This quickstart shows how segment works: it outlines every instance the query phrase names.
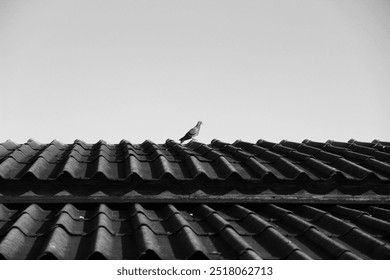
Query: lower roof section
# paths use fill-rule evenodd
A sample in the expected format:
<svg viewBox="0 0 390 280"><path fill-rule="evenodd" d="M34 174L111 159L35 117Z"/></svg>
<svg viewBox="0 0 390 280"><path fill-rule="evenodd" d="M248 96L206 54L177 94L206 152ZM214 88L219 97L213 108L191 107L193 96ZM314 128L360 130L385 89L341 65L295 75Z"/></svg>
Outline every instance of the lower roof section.
<svg viewBox="0 0 390 280"><path fill-rule="evenodd" d="M390 259L390 205L347 204L285 204L271 203L239 204L235 203L213 204L192 203L170 204L119 203L113 204L91 203L87 204L0 204L0 257L6 259Z"/></svg>

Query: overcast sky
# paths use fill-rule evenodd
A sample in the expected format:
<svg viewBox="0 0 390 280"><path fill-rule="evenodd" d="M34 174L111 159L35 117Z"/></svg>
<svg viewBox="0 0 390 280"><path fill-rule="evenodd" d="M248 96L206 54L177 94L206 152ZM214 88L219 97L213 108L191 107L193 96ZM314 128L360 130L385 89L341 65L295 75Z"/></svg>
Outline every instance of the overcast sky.
<svg viewBox="0 0 390 280"><path fill-rule="evenodd" d="M78 138L90 143L103 139L111 143L118 143L122 138L138 144L147 139L163 144L167 138L177 140L200 119L204 122L198 140L207 143L216 138L229 143L239 139L253 142L262 139L279 142L284 139L300 142L305 139L324 141L328 139L346 141L352 138L363 141L378 139L390 141L390 0L304 0L234 1L228 0L186 1L136 0L116 1L78 0L44 1L0 0L0 142L10 139L21 143L33 138L45 144L56 139L69 144Z"/></svg>

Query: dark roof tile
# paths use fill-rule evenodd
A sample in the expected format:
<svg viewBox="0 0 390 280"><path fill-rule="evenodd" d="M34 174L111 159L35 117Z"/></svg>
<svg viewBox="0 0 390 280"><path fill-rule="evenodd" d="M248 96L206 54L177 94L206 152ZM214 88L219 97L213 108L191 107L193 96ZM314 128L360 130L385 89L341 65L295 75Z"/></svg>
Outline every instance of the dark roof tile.
<svg viewBox="0 0 390 280"><path fill-rule="evenodd" d="M276 143L271 142L261 139L259 139L256 143L256 145L258 145L268 149L271 149L277 145Z"/></svg>
<svg viewBox="0 0 390 280"><path fill-rule="evenodd" d="M54 227L50 234L47 238L47 243L40 248L40 254L38 258L42 258L46 255L51 255L58 259L77 259L77 251L80 245L81 239L81 235L73 235L69 234L66 230L61 227Z"/></svg>
<svg viewBox="0 0 390 280"><path fill-rule="evenodd" d="M38 241L39 238L35 237L29 237L24 234L19 228L13 226L1 240L0 247L0 254L3 258L12 260L13 259L17 260L34 258L31 256L30 258L31 252L36 246L41 245ZM39 258L36 255L35 258Z"/></svg>
<svg viewBox="0 0 390 280"><path fill-rule="evenodd" d="M342 238L343 240L351 245L356 247L356 249L362 252L371 258L376 259L390 259L390 245L370 235L359 229L355 228L345 234Z"/></svg>
<svg viewBox="0 0 390 280"><path fill-rule="evenodd" d="M385 220L385 221L390 222L390 210L379 206L368 206L367 210L368 210L370 214L374 217Z"/></svg>
<svg viewBox="0 0 390 280"><path fill-rule="evenodd" d="M192 231L190 227L186 226L181 228L182 229L178 231L170 238L173 239L174 237L174 244L179 245L175 249L175 255L180 259L209 259L208 251L206 246L199 236L199 235L195 234L193 230Z"/></svg>

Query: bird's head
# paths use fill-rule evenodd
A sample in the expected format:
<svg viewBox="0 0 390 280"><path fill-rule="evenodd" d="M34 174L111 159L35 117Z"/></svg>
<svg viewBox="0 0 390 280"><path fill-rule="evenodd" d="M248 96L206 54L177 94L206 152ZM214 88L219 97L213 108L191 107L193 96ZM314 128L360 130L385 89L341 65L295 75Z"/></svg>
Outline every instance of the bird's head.
<svg viewBox="0 0 390 280"><path fill-rule="evenodd" d="M203 124L202 121L198 121L197 126L199 127Z"/></svg>

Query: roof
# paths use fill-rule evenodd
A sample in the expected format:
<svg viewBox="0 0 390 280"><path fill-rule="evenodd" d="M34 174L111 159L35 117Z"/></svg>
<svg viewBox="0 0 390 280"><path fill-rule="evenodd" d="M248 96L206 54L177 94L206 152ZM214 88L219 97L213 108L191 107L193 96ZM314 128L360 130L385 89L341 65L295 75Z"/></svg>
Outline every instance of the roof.
<svg viewBox="0 0 390 280"><path fill-rule="evenodd" d="M258 204L243 205L237 204L119 204L111 205L99 204L77 205L68 204L30 205L0 205L0 257L7 259L390 259L389 235L390 231L390 206L348 205L296 205Z"/></svg>
<svg viewBox="0 0 390 280"><path fill-rule="evenodd" d="M363 142L352 140L345 142L328 141L324 143L306 140L301 143L286 141L275 143L260 140L255 143L239 141L230 144L215 139L209 144L193 141L183 145L171 140L159 145L148 140L139 145L123 140L117 144L109 144L102 140L92 145L76 139L71 145L55 141L45 144L30 140L22 144L7 141L0 144L0 258L11 259L218 259L390 259L390 143L381 141Z"/></svg>
<svg viewBox="0 0 390 280"><path fill-rule="evenodd" d="M168 140L163 144L156 144L148 140L139 145L123 140L118 144L108 144L104 140L91 145L77 139L73 144L64 144L55 140L48 144L42 144L31 140L26 143L18 145L10 140L0 144L0 202L21 201L47 202L48 199L71 202L84 202L90 199L103 202L128 201L138 202L159 201L191 201L195 199L205 202L211 202L215 200L248 202L249 201L292 201L311 202L319 200L340 202L340 198L358 201L362 199L373 202L388 201L390 190L390 143L378 141L369 142L360 142L353 140L346 142L327 141L323 143L306 140L301 143L285 141L273 143L262 140L252 143L237 141L231 144L213 140L209 145L193 141L186 145L182 145L172 140Z"/></svg>

